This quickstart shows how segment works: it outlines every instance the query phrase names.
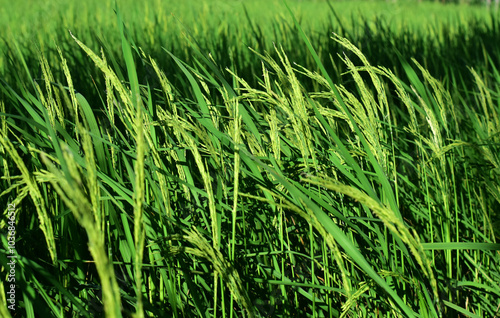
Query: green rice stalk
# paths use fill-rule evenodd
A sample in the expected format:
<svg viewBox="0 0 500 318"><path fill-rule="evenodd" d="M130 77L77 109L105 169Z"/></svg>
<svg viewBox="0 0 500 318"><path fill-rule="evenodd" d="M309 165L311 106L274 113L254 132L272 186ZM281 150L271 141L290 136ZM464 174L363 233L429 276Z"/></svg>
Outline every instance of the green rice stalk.
<svg viewBox="0 0 500 318"><path fill-rule="evenodd" d="M352 297L352 288L350 284L350 276L344 264L344 258L332 234L327 231L312 211L308 210L304 211L288 200L284 197L275 193L272 193L267 189L260 187L264 192L267 192L274 196L279 198L283 203L277 203L268 199L241 192L240 195L280 207L284 209L288 209L296 213L303 218L314 227L314 228L326 242L332 253L341 273L341 282L336 282L340 285L342 284L345 295L348 298Z"/></svg>
<svg viewBox="0 0 500 318"><path fill-rule="evenodd" d="M167 78L165 74L158 66L156 62L153 58L149 57L149 59L154 70L160 82L161 88L162 86L162 91L166 96L166 100L169 110L174 116L178 116L176 105L172 103L174 100L174 96L172 86Z"/></svg>
<svg viewBox="0 0 500 318"><path fill-rule="evenodd" d="M217 217L215 205L215 199L213 193L211 178L207 170L207 167L198 149L197 145L191 136L183 131L181 131L181 135L182 135L189 148L192 152L197 166L199 170L204 184L205 190L207 192L209 203L209 208L211 220L211 231L213 236L213 240L214 248L218 249L219 244L220 240L220 233L218 227L217 221Z"/></svg>
<svg viewBox="0 0 500 318"><path fill-rule="evenodd" d="M175 163L177 170L178 175L180 180L187 182L191 177L188 170L183 168L185 167L179 163L185 160L180 157L183 152L179 149L179 145L172 143L169 138L165 138L164 146L167 150L168 155L167 160L172 163ZM163 109L159 108L157 112L159 122L168 123L168 126L172 126L171 122L172 123L179 118L175 115L173 116ZM191 194L189 189L187 185L183 183L182 187L184 191L184 196L188 202L191 198ZM178 130L174 129L172 133L176 136L177 140L182 140L182 136L180 136ZM169 136L169 132L166 130L165 126L161 125L160 128L165 136Z"/></svg>
<svg viewBox="0 0 500 318"><path fill-rule="evenodd" d="M14 184L7 189L5 189L1 194L0 192L0 197L6 196L7 195L13 191L17 189L15 198L10 202L16 206L19 206L22 201L29 193L29 188L25 183L21 182L15 182ZM7 225L7 219L4 219L0 220L0 228L4 229ZM15 178L11 176L10 180L20 179L22 182L22 176L19 176ZM4 211L4 215L8 215L8 206L7 206Z"/></svg>
<svg viewBox="0 0 500 318"><path fill-rule="evenodd" d="M348 299L342 306L342 313L340 317L342 318L349 314L350 309L355 305L357 300L365 293L370 290L370 285L365 282L361 282L359 287Z"/></svg>
<svg viewBox="0 0 500 318"><path fill-rule="evenodd" d="M209 261L213 264L214 269L223 279L237 303L246 309L249 317L255 317L256 313L255 309L244 287L244 285L236 268L233 267L224 257L219 250L215 249L201 234L195 227L191 230L185 230L186 235L181 238L196 247L192 248L186 247L177 250L177 252L182 250L190 254L207 259ZM171 237L171 239L181 239L176 237ZM170 252L176 252L175 250Z"/></svg>
<svg viewBox="0 0 500 318"><path fill-rule="evenodd" d="M136 109L133 108L132 97L128 89L125 88L114 71L108 66L107 62L96 55L93 51L71 34L72 37L75 41L87 54L94 62L99 69L103 72L105 76L109 77L111 83L118 93L125 109L119 107L120 115L125 116L125 124L130 123L134 123ZM126 125L126 126L130 133L133 133L133 129L132 126Z"/></svg>
<svg viewBox="0 0 500 318"><path fill-rule="evenodd" d="M60 48L61 47L57 47L57 50L59 54L61 61L63 72L65 76L68 86L68 90L70 95L71 101L73 108L73 112L75 115L75 124L77 127L79 123L78 108L78 102L75 94L75 90L69 68L67 62L67 61L64 57Z"/></svg>
<svg viewBox="0 0 500 318"><path fill-rule="evenodd" d="M42 162L47 166L51 175L49 180L52 185L63 201L72 212L76 219L85 230L87 234L89 250L95 263L101 282L103 294L103 301L106 317L111 318L117 318L122 317L121 312L121 304L119 288L116 279L111 261L107 257L106 249L104 241L104 235L99 231L95 221L95 217L91 213L92 209L91 204L87 199L87 195L82 188L84 180L81 177L81 173L74 159L70 149L66 146L62 145L64 158L70 175L63 175L43 153L41 156Z"/></svg>
<svg viewBox="0 0 500 318"><path fill-rule="evenodd" d="M474 118L472 118L475 123L476 131L478 132L480 139L492 139L493 136L498 136L500 124L500 117L497 110L497 106L493 101L490 91L486 86L484 82L478 74L471 68L469 69L473 75L479 90L479 98L483 113L483 117L481 121L478 114L474 111ZM498 171L500 167L500 162L497 154L492 153L492 147L481 147L482 152L486 158L494 167ZM481 129L481 132L476 130Z"/></svg>
<svg viewBox="0 0 500 318"><path fill-rule="evenodd" d="M41 51L38 55L42 70L42 74L45 85L47 101L46 102L46 108L49 115L49 119L52 126L54 127L56 118L57 118L61 126L65 128L63 105L60 98L58 90L53 90L52 86L55 81L48 62ZM42 94L40 91L40 98Z"/></svg>
<svg viewBox="0 0 500 318"><path fill-rule="evenodd" d="M130 122L134 124L136 148L136 159L134 167L134 173L135 177L134 184L134 241L135 245L134 266L134 274L136 286L137 305L135 317L140 318L144 318L144 312L142 296L143 279L142 278L142 265L144 252L145 236L145 232L143 214L143 206L145 199L145 159L146 149L144 120L142 111L143 105L141 98L136 68L132 54L131 47L125 33L120 11L117 9L118 22L121 34L122 50L126 65L130 85L131 95L130 104L125 104L130 113L131 118L136 119ZM112 76L110 81L114 82ZM102 68L103 72L107 68Z"/></svg>
<svg viewBox="0 0 500 318"><path fill-rule="evenodd" d="M411 233L407 226L395 215L395 213L359 190L353 187L341 184L329 178L317 178L309 179L304 178L303 181L329 189L346 195L365 205L369 208L383 221L385 226L390 229L392 233L398 237L407 244L424 273L428 278L434 294L435 301L439 303L439 296L437 284L433 271L431 267L431 263L428 259L420 242L418 234L413 229L413 233Z"/></svg>
<svg viewBox="0 0 500 318"><path fill-rule="evenodd" d="M208 197L208 201L211 226L211 230L213 241L213 247L215 250L219 250L220 236L220 232L217 213L215 205L215 199L212 186L211 178L206 165L198 149L198 146L194 139L183 126L187 128L188 127L192 130L200 132L200 130L186 122L182 123L180 120L172 123L174 130L181 136L183 141L185 142L192 153L203 181L204 187ZM217 305L217 297L218 273L215 273L214 278L214 311L216 311ZM197 134L198 137L202 139L208 140L208 137L204 139L202 134Z"/></svg>
<svg viewBox="0 0 500 318"><path fill-rule="evenodd" d="M4 173L4 178L9 180L10 176L10 170L9 172L7 157L3 154L5 154L5 149L1 143L0 145L0 154L2 154L2 169ZM2 120L0 123L0 135L8 136L8 131L7 120ZM5 104L3 100L0 100L0 113L6 113L6 111Z"/></svg>
<svg viewBox="0 0 500 318"><path fill-rule="evenodd" d="M117 105L117 102L115 98L113 88L112 81L109 75L105 74L106 99L106 104L108 113L108 117L110 121L111 125L115 126L115 105ZM107 62L103 51L101 51L102 61L103 59L104 64L107 64Z"/></svg>
<svg viewBox="0 0 500 318"><path fill-rule="evenodd" d="M241 117L238 111L239 106L237 100L234 103L234 131L233 138L235 146L234 155L234 183L232 218L232 228L231 251L231 261L234 261L235 256L236 236L237 213L238 207L238 194L239 188L240 168L240 164L241 160L239 154L239 145L241 141L241 132L240 128L241 124Z"/></svg>
<svg viewBox="0 0 500 318"><path fill-rule="evenodd" d="M412 60L417 66L421 71L425 81L431 86L436 104L436 107L433 112L440 123L442 128L447 132L449 132L448 118L450 114L454 119L455 117L455 122L457 122L455 114L454 104L448 91L444 87L442 83L430 75L429 71L421 65L414 59ZM427 114L429 111L424 108Z"/></svg>
<svg viewBox="0 0 500 318"><path fill-rule="evenodd" d="M299 145L302 153L302 157L305 159L310 157L315 164L314 170L318 169L316 162L315 153L316 153L313 149L312 143L313 139L311 131L309 127L309 120L307 104L303 94L304 90L297 78L288 58L285 53L282 46L279 51L276 47L275 49L282 64L286 72L286 80L290 88L287 93L290 106L284 108L291 110L293 127L296 135L300 141ZM308 161L304 160L307 169Z"/></svg>
<svg viewBox="0 0 500 318"><path fill-rule="evenodd" d="M44 234L50 256L53 263L55 264L57 260L57 250L56 248L54 232L51 219L46 209L46 205L38 185L22 159L19 155L13 144L11 142L2 132L0 135L0 143L8 155L17 166L21 173L23 182L29 191L30 196L34 203L40 224L40 228Z"/></svg>
<svg viewBox="0 0 500 318"><path fill-rule="evenodd" d="M383 108L383 105L378 105L374 97L364 82L359 73L359 70L365 70L378 82L380 81L374 73L373 68L368 65L364 68L357 68L346 56L343 60L349 69L351 75L355 81L359 89L361 96L361 100L358 100L355 96L344 89L340 89L339 91L347 95L349 103L346 103L347 106L351 105L350 109L359 126L364 134L373 154L384 170L387 171L388 163L387 154L387 150L381 146L387 142L381 125L381 119L379 115L379 108ZM385 92L380 92L385 95Z"/></svg>
<svg viewBox="0 0 500 318"><path fill-rule="evenodd" d="M90 198L90 202L92 209L92 214L95 220L95 225L97 226L97 230L104 235L104 229L105 217L104 218L100 197L100 188L98 183L97 174L97 168L95 160L95 155L91 138L88 131L87 131L79 124L77 127L78 135L82 136L82 145L85 155L85 162L87 171L86 176L88 186L88 190ZM104 236L102 238L104 242Z"/></svg>

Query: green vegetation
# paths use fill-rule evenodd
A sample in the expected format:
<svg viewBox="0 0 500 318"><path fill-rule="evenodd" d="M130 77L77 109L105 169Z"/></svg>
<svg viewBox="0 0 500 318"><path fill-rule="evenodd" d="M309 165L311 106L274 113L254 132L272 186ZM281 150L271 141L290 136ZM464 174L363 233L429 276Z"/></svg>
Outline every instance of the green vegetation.
<svg viewBox="0 0 500 318"><path fill-rule="evenodd" d="M0 259L2 280L0 316L45 317L387 317L494 317L500 315L500 96L500 20L497 12L481 7L409 2L359 2L289 1L290 9L280 1L186 1L175 7L153 0L144 2L120 1L117 14L112 3L56 1L41 4L28 1L0 9L0 27L7 31L0 44L0 135L2 230ZM15 311L8 308L10 261L15 254ZM15 250L9 242L9 206L15 205Z"/></svg>

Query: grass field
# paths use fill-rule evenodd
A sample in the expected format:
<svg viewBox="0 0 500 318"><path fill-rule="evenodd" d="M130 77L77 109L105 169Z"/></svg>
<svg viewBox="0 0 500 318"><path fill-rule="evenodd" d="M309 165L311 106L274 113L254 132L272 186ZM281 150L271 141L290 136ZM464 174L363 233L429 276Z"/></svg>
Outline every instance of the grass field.
<svg viewBox="0 0 500 318"><path fill-rule="evenodd" d="M410 1L222 1L186 1L176 5L161 1L119 1L117 11L114 2L24 1L13 4L0 0L0 29L5 30L0 41L0 152L1 254L0 317L500 317L500 19L498 12L483 7Z"/></svg>

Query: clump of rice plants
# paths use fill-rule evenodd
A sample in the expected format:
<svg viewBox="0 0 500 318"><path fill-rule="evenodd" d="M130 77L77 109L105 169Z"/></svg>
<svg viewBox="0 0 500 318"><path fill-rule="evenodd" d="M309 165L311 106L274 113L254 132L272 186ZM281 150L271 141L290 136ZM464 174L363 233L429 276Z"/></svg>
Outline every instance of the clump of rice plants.
<svg viewBox="0 0 500 318"><path fill-rule="evenodd" d="M269 44L261 28L250 26L260 47L236 49L237 41L227 30L219 40L228 46L209 53L205 49L216 43L214 39L201 43L197 32L180 25L185 34L178 49L154 48L139 42L141 30L128 28L117 9L119 49L111 49L103 38L97 47L89 35L74 31L49 54L39 47L35 56L14 41L5 54L15 72L0 81L0 150L3 176L0 202L17 206L15 252L3 234L0 259L2 277L9 276L9 254L16 254L16 312L9 309L9 285L1 285L1 316L168 317L355 317L359 316L432 317L446 316L493 317L500 314L500 234L499 230L500 190L499 133L500 77L494 49L483 46L484 64L464 66L467 73L447 67L443 55L433 62L398 51L388 65L377 61L375 44L364 49L348 31L325 35L323 47L301 25L293 13L284 11L281 31L293 35L293 42ZM408 33L403 32L372 35L372 40L379 44L402 40ZM451 42L427 42L417 37L419 48L452 47ZM0 222L4 233L8 227L7 210ZM463 45L464 51L476 48Z"/></svg>

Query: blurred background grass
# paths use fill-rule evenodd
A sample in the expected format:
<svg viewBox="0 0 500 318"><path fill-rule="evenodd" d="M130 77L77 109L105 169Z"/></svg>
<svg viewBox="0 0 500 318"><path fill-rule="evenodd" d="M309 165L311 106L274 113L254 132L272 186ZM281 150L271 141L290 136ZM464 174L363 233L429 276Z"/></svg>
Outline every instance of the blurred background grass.
<svg viewBox="0 0 500 318"><path fill-rule="evenodd" d="M290 1L291 8L318 55L316 60L281 1L185 1L180 4L161 1L118 1L127 30L122 33L111 2L22 2L2 4L0 53L2 125L2 201L21 200L19 219L20 286L27 315L61 316L66 310L72 315L102 315L107 300L109 317L141 312L138 294L143 297L145 311L151 316L236 316L248 314L289 317L384 314L435 317L441 309L445 315L493 316L498 314L498 216L500 197L498 146L500 35L498 12L484 7L411 1L342 1ZM144 256L140 252L142 223L146 233ZM95 219L84 217L91 208Z"/></svg>

